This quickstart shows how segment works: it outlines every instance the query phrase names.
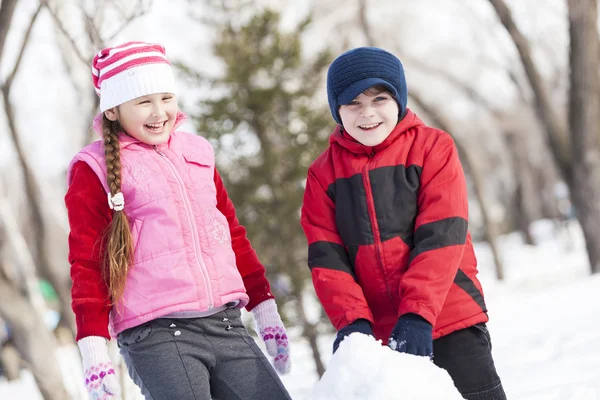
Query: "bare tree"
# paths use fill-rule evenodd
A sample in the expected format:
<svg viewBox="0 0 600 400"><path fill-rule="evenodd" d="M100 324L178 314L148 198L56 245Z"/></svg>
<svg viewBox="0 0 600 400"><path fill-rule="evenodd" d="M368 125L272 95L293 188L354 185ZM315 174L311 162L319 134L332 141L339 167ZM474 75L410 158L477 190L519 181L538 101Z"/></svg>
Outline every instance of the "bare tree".
<svg viewBox="0 0 600 400"><path fill-rule="evenodd" d="M90 96L90 109L85 111L86 121L92 121L93 117L98 113L99 99L89 84L79 89L75 82L75 71L80 67L89 70L93 57L97 51L103 48L136 19L143 17L152 7L152 0L141 0L118 2L112 0L94 1L88 1L80 0L76 6L78 15L84 22L84 32L73 32L68 30L61 17L61 8L57 5L48 4L48 0L43 0L53 20L62 42L58 42L64 60L75 87L82 97ZM83 137L82 147L93 141L98 137L90 128ZM78 61L79 65L72 65L71 60ZM112 15L108 19L110 23L107 23L107 14ZM79 44L83 38L84 44Z"/></svg>
<svg viewBox="0 0 600 400"><path fill-rule="evenodd" d="M564 180L569 187L574 207L585 238L589 262L592 274L600 271L600 208L597 203L600 198L600 187L598 178L598 119L594 116L598 111L598 32L596 20L597 12L597 2L592 0L576 1L568 0L571 44L570 58L571 68L571 82L569 108L570 143L566 143L567 139L566 129L560 125L557 115L552 108L549 96L533 59L528 41L518 28L507 5L504 0L488 0L495 10L502 24L509 34L519 54L524 70L533 91L538 117L545 130L545 137Z"/></svg>
<svg viewBox="0 0 600 400"><path fill-rule="evenodd" d="M475 165L466 147L453 135L454 140L459 152L461 159L472 179L475 192L482 216L486 239L489 244L493 256L496 272L496 276L500 280L504 279L504 269L496 243L497 241L497 229L494 222L490 216L485 198L483 187L483 180L478 169ZM451 128L451 124L447 121L435 110L433 106L429 105L417 91L411 90L408 95L412 101L432 119L433 125L449 133L453 131ZM368 46L377 46L366 14L367 10L366 0L358 0L359 4L358 11L358 21Z"/></svg>
<svg viewBox="0 0 600 400"><path fill-rule="evenodd" d="M485 234L485 239L490 247L495 267L497 280L504 280L504 268L497 244L498 232L497 224L492 218L487 203L485 199L483 179L481 175L480 168L476 166L475 162L471 156L469 151L462 141L453 136L453 138L462 162L473 183L473 187L483 222L483 226ZM446 132L452 132L451 123L443 117L417 95L413 92L411 98L414 103L427 114L432 121L432 125Z"/></svg>
<svg viewBox="0 0 600 400"><path fill-rule="evenodd" d="M600 108L600 80L598 72L599 62L599 49L597 19L598 13L597 0L568 0L568 9L570 40L570 65L569 120L571 147L571 178L572 196L586 240L586 246L593 274L600 272L600 162L599 143L600 121L598 115Z"/></svg>
<svg viewBox="0 0 600 400"><path fill-rule="evenodd" d="M56 347L56 342L54 337L44 324L42 320L30 303L20 291L15 288L14 283L9 281L3 271L4 266L0 263L0 315L10 327L12 334L12 339L23 360L29 365L44 400L64 400L69 398L62 381L62 377L55 353Z"/></svg>
<svg viewBox="0 0 600 400"><path fill-rule="evenodd" d="M0 89L2 93L4 110L6 115L9 131L22 173L31 217L29 223L32 228L33 234L32 252L38 270L41 276L49 281L55 288L60 298L62 323L74 331L75 327L75 319L70 307L70 280L68 274L62 273L64 269L59 266L53 266L46 257L47 241L45 218L43 208L43 201L36 178L22 147L14 110L10 97L13 82L21 64L34 25L43 7L43 3L40 3L30 19L29 24L24 34L18 55L14 65L4 82L0 83Z"/></svg>
<svg viewBox="0 0 600 400"><path fill-rule="evenodd" d="M3 0L0 4L0 63L2 60L3 51L7 36L10 29L11 23L15 8L16 8L17 0Z"/></svg>
<svg viewBox="0 0 600 400"><path fill-rule="evenodd" d="M68 398L62 379L59 365L56 356L57 344L55 338L50 331L44 324L42 314L45 310L45 306L38 290L35 286L38 282L35 276L35 267L29 250L21 236L7 200L0 197L0 315L10 328L12 341L20 357L11 352L2 352L3 361L20 362L21 358L29 367L45 400L62 400ZM6 255L9 251L17 259L19 273L10 275Z"/></svg>
<svg viewBox="0 0 600 400"><path fill-rule="evenodd" d="M54 10L46 0L41 0L31 19L23 37L19 52L14 65L4 81L0 83L4 108L10 133L22 174L31 216L29 224L32 228L33 236L32 251L38 271L42 277L50 282L55 289L60 299L61 325L68 327L71 331L75 332L75 319L70 306L71 299L70 294L71 281L68 272L63 263L65 260L53 260L48 253L50 248L47 238L48 227L43 205L44 203L39 186L21 143L21 136L15 116L14 106L10 99L12 85L17 74L27 47L31 33L38 16L44 7L48 9L59 27L67 36L75 51L88 69L91 62L91 54L86 58L82 56L82 52L76 47L74 39L67 33ZM117 14L122 16L121 23L112 25L112 31L104 36L100 34L101 30L95 23L98 13L94 14L90 11L85 15L86 25L92 45L103 44L105 40L110 40L132 21L147 12L149 2L140 0L136 2L131 12L126 14L121 5L116 3ZM16 1L3 1L0 10L0 19L3 23L0 29L0 43L0 49L3 49L6 35L4 31L8 30L15 6ZM0 53L0 62L3 54Z"/></svg>
<svg viewBox="0 0 600 400"><path fill-rule="evenodd" d="M488 0L494 8L501 22L509 34L517 49L523 65L525 72L534 94L535 109L539 119L545 129L546 137L547 142L556 162L564 176L568 178L569 163L565 141L567 137L564 127L562 127L556 114L551 107L551 102L544 84L543 80L533 59L528 41L518 28L512 16L512 13L506 4L504 0Z"/></svg>
<svg viewBox="0 0 600 400"><path fill-rule="evenodd" d="M527 182L533 186L533 181L531 178L531 169L527 162L527 155L522 153L525 147L518 134L508 131L503 135L511 156L513 178L516 185L514 197L515 223L516 227L521 233L526 244L531 245L535 245L535 241L531 232L530 227L532 220L528 204L526 198Z"/></svg>

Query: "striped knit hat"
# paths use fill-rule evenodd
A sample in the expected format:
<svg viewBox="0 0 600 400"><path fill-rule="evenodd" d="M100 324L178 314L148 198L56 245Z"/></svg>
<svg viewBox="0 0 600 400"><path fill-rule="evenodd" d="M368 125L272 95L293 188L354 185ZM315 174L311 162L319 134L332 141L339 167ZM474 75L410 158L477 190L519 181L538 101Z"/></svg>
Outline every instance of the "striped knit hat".
<svg viewBox="0 0 600 400"><path fill-rule="evenodd" d="M158 93L175 93L175 82L170 64L165 55L165 50L163 45L140 42L129 42L116 46L103 49L95 56L92 62L92 69L93 81L96 92L100 97L100 111L103 112L109 109L141 96Z"/></svg>

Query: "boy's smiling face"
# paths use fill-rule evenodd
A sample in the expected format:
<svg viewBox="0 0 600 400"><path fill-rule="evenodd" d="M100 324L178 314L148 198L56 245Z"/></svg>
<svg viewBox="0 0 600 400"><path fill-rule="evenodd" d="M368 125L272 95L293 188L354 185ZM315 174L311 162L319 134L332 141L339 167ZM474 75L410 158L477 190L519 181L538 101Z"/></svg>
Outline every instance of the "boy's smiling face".
<svg viewBox="0 0 600 400"><path fill-rule="evenodd" d="M387 91L369 89L359 95L349 104L340 106L339 113L344 129L349 135L360 143L366 146L375 146L383 142L390 134L398 122L399 107L395 99Z"/></svg>

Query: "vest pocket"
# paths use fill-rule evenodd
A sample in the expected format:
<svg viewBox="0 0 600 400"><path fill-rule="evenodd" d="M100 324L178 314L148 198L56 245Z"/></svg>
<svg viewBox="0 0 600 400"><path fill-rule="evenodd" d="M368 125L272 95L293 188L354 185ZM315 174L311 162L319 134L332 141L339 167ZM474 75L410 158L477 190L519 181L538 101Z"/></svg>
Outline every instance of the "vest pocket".
<svg viewBox="0 0 600 400"><path fill-rule="evenodd" d="M193 194L196 198L202 202L208 201L206 199L211 198L216 195L216 190L214 182L214 158L213 154L187 150L189 151L184 151L183 156L186 162L186 167L187 173L195 190ZM200 200L205 197L207 198L204 200Z"/></svg>

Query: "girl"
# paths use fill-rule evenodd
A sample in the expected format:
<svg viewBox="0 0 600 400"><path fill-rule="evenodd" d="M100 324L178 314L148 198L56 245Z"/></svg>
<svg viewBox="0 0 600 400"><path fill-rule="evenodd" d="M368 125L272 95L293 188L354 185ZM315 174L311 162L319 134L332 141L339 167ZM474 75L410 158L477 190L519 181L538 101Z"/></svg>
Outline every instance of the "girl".
<svg viewBox="0 0 600 400"><path fill-rule="evenodd" d="M131 377L147 399L290 399L289 395L269 363L240 321L240 308L245 306L253 314L260 334L278 372L286 373L290 367L288 339L262 266L246 236L216 168L212 146L202 137L176 131L186 118L178 109L172 70L161 45L136 42L102 50L93 59L93 81L100 100L100 113L93 124L102 139L86 147L75 156L68 168L68 191L65 198L71 231L69 239L72 285L72 306L77 322L77 340L83 360L85 383L92 399L119 399L119 387L107 350L107 340L115 336Z"/></svg>

